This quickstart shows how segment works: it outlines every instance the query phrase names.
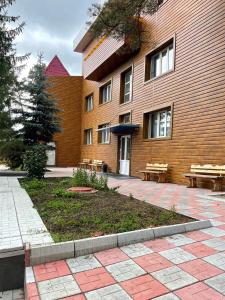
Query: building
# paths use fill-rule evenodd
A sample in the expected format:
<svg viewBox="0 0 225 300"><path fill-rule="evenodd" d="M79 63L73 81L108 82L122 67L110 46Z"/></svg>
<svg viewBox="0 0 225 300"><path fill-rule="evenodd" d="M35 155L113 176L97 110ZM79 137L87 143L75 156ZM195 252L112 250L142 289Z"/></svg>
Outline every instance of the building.
<svg viewBox="0 0 225 300"><path fill-rule="evenodd" d="M65 111L63 118L69 132L65 144L63 134L58 136L55 142L62 146L57 147L57 165L73 165L82 158L97 159L104 160L110 167L111 171L127 175L140 176L139 170L145 168L146 162L169 163L169 181L177 183L185 183L182 173L189 171L190 165L194 163L205 164L225 164L225 38L224 34L225 14L225 2L221 0L212 1L174 0L167 0L162 3L157 13L151 16L144 16L144 22L147 29L148 37L138 53L131 53L127 55L121 55L121 50L125 46L125 41L116 41L111 38L94 39L88 29L74 41L74 51L83 54L83 78L63 78L62 81L69 81L67 88L64 83L57 87L59 94L66 90L70 96L63 104Z"/></svg>

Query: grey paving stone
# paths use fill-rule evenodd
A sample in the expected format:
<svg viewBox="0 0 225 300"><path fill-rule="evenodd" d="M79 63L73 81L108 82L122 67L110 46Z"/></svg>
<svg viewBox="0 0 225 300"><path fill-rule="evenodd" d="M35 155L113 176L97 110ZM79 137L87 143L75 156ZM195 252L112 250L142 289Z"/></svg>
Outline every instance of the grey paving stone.
<svg viewBox="0 0 225 300"><path fill-rule="evenodd" d="M219 221L212 219L210 219L210 221L213 227L214 226L219 226L225 224L224 222Z"/></svg>
<svg viewBox="0 0 225 300"><path fill-rule="evenodd" d="M153 299L154 300L179 300L179 299L175 294L171 293L169 293L169 294L158 297Z"/></svg>
<svg viewBox="0 0 225 300"><path fill-rule="evenodd" d="M144 274L146 274L146 272L133 261L131 260L128 260L107 266L106 268L111 275L119 282L120 282L134 278L135 278Z"/></svg>
<svg viewBox="0 0 225 300"><path fill-rule="evenodd" d="M19 250L23 249L23 245L22 240L20 236L16 236L18 237L12 237L4 238L0 239L0 253L3 252L5 252L7 250Z"/></svg>
<svg viewBox="0 0 225 300"><path fill-rule="evenodd" d="M175 264L179 264L196 259L196 257L195 256L180 248L175 248L171 249L160 252L158 253L170 261Z"/></svg>
<svg viewBox="0 0 225 300"><path fill-rule="evenodd" d="M72 275L67 275L69 276L65 276L45 281L41 282L38 283L38 287L41 299L44 300L49 300L58 299L74 295L81 293L81 291L79 287L75 281Z"/></svg>
<svg viewBox="0 0 225 300"><path fill-rule="evenodd" d="M214 218L222 216L220 215L215 213L209 212L203 212L205 213L200 213L200 215L201 215L208 218Z"/></svg>
<svg viewBox="0 0 225 300"><path fill-rule="evenodd" d="M76 273L93 269L100 267L101 267L101 265L96 258L92 255L89 255L80 257L77 258L67 259L67 263L69 266L72 273Z"/></svg>
<svg viewBox="0 0 225 300"><path fill-rule="evenodd" d="M111 286L110 286L93 291L86 293L85 295L87 299L88 300L125 300L129 300L133 299L118 285L116 284Z"/></svg>
<svg viewBox="0 0 225 300"><path fill-rule="evenodd" d="M18 290L13 290L2 292L0 292L0 299L3 300L23 300L25 299L23 290L21 289L16 289Z"/></svg>
<svg viewBox="0 0 225 300"><path fill-rule="evenodd" d="M25 281L27 285L27 283L31 283L35 282L35 279L33 269L32 267L26 267L25 270Z"/></svg>
<svg viewBox="0 0 225 300"><path fill-rule="evenodd" d="M178 235L174 235L166 238L166 240L170 242L171 243L172 243L177 246L181 246L193 243L196 242L193 239L189 238L184 235L180 234L176 234Z"/></svg>
<svg viewBox="0 0 225 300"><path fill-rule="evenodd" d="M225 295L225 274L221 274L221 275L216 276L209 279L205 280L206 285L207 284L222 294Z"/></svg>
<svg viewBox="0 0 225 300"><path fill-rule="evenodd" d="M216 250L220 251L224 251L225 249L225 240L217 238L212 239L203 241L202 242L202 243Z"/></svg>
<svg viewBox="0 0 225 300"><path fill-rule="evenodd" d="M185 272L176 266L172 266L174 267L167 268L156 272L151 273L152 277L153 276L159 281L163 284L169 289L171 290L175 290L186 286L194 283L198 281L198 280L189 274Z"/></svg>
<svg viewBox="0 0 225 300"><path fill-rule="evenodd" d="M141 243L137 243L139 244L128 245L128 246L121 247L121 250L125 253L131 258L134 258L145 255L152 253L154 252Z"/></svg>
<svg viewBox="0 0 225 300"><path fill-rule="evenodd" d="M218 254L214 254L203 258L203 260L204 260L209 263L223 270L225 270L225 253L216 253ZM225 282L224 283L225 285Z"/></svg>
<svg viewBox="0 0 225 300"><path fill-rule="evenodd" d="M203 232L207 234L209 234L215 237L218 237L225 236L225 231L221 229L213 227L210 228L201 230Z"/></svg>

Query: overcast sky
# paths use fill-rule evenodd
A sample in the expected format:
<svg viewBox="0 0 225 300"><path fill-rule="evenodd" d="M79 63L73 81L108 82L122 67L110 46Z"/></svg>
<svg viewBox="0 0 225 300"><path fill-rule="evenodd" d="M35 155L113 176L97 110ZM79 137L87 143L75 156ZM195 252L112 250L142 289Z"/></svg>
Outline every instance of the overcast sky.
<svg viewBox="0 0 225 300"><path fill-rule="evenodd" d="M57 54L71 75L81 75L81 55L73 52L73 41L82 28L84 27L88 17L87 11L93 2L97 2L100 0L16 0L9 12L13 15L17 15L21 16L21 20L25 21L26 26L23 32L16 41L16 46L19 54L32 53L30 60L28 62L28 69L35 61L38 53L43 52L46 63L49 63L56 53ZM25 69L23 76L28 72Z"/></svg>

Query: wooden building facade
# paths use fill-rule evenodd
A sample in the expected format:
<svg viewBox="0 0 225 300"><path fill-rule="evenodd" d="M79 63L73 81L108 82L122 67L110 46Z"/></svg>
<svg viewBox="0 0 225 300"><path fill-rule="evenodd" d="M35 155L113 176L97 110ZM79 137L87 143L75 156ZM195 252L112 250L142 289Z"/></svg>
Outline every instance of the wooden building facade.
<svg viewBox="0 0 225 300"><path fill-rule="evenodd" d="M88 29L74 45L74 51L83 53L83 78L80 82L79 87L74 82L73 93L79 96L80 104L80 124L76 123L77 130L73 132L74 142L79 141L80 152L74 152L73 160L75 165L78 159L86 158L103 160L107 163L112 171L127 175L140 176L139 170L145 168L146 162L169 164L169 181L177 183L185 183L182 173L189 171L190 165L194 163L205 164L225 164L225 37L224 33L225 19L225 0L195 0L165 0L156 14L149 16L144 16L144 25L147 30L146 42L142 46L139 52L122 57L120 49L124 47L125 41L116 41L111 38L105 38L98 40L93 39ZM74 98L74 103L68 103L68 108L77 112L77 102ZM62 151L64 157L71 157L72 152L66 148Z"/></svg>

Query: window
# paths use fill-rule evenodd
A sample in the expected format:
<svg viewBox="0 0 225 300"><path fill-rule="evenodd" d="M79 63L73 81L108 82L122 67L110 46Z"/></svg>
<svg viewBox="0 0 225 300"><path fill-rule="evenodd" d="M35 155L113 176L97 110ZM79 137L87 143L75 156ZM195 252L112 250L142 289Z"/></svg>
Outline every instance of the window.
<svg viewBox="0 0 225 300"><path fill-rule="evenodd" d="M100 104L103 104L108 102L111 101L111 82L108 83L100 88Z"/></svg>
<svg viewBox="0 0 225 300"><path fill-rule="evenodd" d="M85 108L87 112L94 110L93 109L93 94L86 97L86 99Z"/></svg>
<svg viewBox="0 0 225 300"><path fill-rule="evenodd" d="M84 143L87 145L91 145L93 142L93 130L91 129L86 129L84 132Z"/></svg>
<svg viewBox="0 0 225 300"><path fill-rule="evenodd" d="M132 68L131 68L123 73L122 72L121 79L121 105L122 103L126 103L130 101L131 101L132 95Z"/></svg>
<svg viewBox="0 0 225 300"><path fill-rule="evenodd" d="M155 53L149 54L146 58L146 76L145 80L147 80L155 78L168 72L174 69L174 44L173 40L170 40L167 44L160 48L160 50L153 52Z"/></svg>
<svg viewBox="0 0 225 300"><path fill-rule="evenodd" d="M109 124L103 124L98 127L98 139L99 143L104 144L106 144L110 142L110 133Z"/></svg>
<svg viewBox="0 0 225 300"><path fill-rule="evenodd" d="M120 124L126 124L131 123L131 114L129 113L125 114L120 116Z"/></svg>
<svg viewBox="0 0 225 300"><path fill-rule="evenodd" d="M145 134L145 138L151 139L152 138L158 138L169 137L171 134L171 108L167 108L167 109L162 110L145 114L144 116L144 120L145 124L144 123Z"/></svg>
<svg viewBox="0 0 225 300"><path fill-rule="evenodd" d="M158 0L158 5L160 5L164 3L164 0Z"/></svg>

